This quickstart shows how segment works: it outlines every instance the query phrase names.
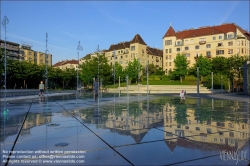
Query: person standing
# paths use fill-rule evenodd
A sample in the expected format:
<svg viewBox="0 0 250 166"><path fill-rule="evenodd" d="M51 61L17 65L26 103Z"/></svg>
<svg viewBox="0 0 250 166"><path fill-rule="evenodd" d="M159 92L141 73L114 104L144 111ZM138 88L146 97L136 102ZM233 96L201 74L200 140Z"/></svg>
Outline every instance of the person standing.
<svg viewBox="0 0 250 166"><path fill-rule="evenodd" d="M93 85L94 89L94 98L96 102L98 96L99 90L99 83L97 78L95 78L95 81Z"/></svg>
<svg viewBox="0 0 250 166"><path fill-rule="evenodd" d="M42 95L43 97L44 93L44 85L42 80L39 85L39 96Z"/></svg>

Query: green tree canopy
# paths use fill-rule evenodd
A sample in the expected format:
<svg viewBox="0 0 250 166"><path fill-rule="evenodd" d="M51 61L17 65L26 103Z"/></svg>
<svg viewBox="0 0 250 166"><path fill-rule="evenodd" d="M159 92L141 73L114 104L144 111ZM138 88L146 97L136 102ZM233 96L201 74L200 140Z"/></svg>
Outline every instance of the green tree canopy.
<svg viewBox="0 0 250 166"><path fill-rule="evenodd" d="M175 67L173 73L176 77L179 77L181 82L182 82L182 78L186 76L187 75L187 71L188 65L187 60L184 54L177 54L176 58L174 59Z"/></svg>

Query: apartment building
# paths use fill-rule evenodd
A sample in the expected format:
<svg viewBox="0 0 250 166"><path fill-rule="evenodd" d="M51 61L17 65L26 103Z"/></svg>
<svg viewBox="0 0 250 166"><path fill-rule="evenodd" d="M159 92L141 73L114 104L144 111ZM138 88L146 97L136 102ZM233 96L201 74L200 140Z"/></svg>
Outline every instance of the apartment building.
<svg viewBox="0 0 250 166"><path fill-rule="evenodd" d="M6 57L9 58L17 60L23 61L24 59L23 55L20 53L19 48L19 44L17 43L12 42L8 41L6 41ZM4 40L0 40L0 47L1 49L5 49L5 42Z"/></svg>
<svg viewBox="0 0 250 166"><path fill-rule="evenodd" d="M215 26L204 26L193 30L193 28L175 32L174 28L171 25L163 37L163 69L165 72L167 74L174 69L174 59L178 53L182 54L183 53L186 57L189 64L191 67L195 63L198 56L202 55L208 58L212 58L218 56L229 57L236 54L241 55L250 55L250 33L244 30L236 24L232 23L228 23Z"/></svg>
<svg viewBox="0 0 250 166"><path fill-rule="evenodd" d="M85 63L87 60L94 59L92 58L97 57L97 52L93 52L95 53L90 53L85 56L82 58L80 58L79 63L80 64ZM100 55L104 54L104 56L107 51L107 50L104 49L104 50L99 51L99 55Z"/></svg>
<svg viewBox="0 0 250 166"><path fill-rule="evenodd" d="M58 62L51 67L59 68L63 70L68 69L72 69L73 68L77 70L78 69L78 65L79 61L77 60L71 59L73 60L65 60Z"/></svg>
<svg viewBox="0 0 250 166"><path fill-rule="evenodd" d="M136 34L132 40L131 41L121 42L117 44L113 44L109 46L111 47L106 51L105 55L108 59L108 60L111 66L112 65L116 62L117 62L124 68L125 68L131 60L132 62L134 58L140 61L140 64L144 67L148 64L153 64L158 67L162 67L162 58L163 54L162 50L155 48L149 47L144 41L139 34Z"/></svg>
<svg viewBox="0 0 250 166"><path fill-rule="evenodd" d="M26 44L22 44L20 48L20 53L24 58L24 60L35 64L41 65L45 65L46 63L46 57L45 53L35 51L30 48L33 46ZM51 54L47 54L48 58L48 66L52 66L52 56Z"/></svg>

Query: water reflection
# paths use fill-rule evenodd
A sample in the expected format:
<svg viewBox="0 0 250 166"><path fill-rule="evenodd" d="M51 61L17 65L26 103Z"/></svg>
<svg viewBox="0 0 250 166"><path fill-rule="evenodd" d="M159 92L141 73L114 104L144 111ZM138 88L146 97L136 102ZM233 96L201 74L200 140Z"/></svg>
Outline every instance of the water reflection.
<svg viewBox="0 0 250 166"><path fill-rule="evenodd" d="M114 114L112 106L103 108L105 110L101 115L99 121L94 120L93 111L91 116L91 109L85 109L80 111L81 117L85 123L94 124L99 124L98 126L109 130L114 133L132 137L135 141L137 143L141 142L143 138L153 127L164 131L161 139L166 139L166 143L169 149L173 151L178 146L188 148L193 148L202 150L206 150L206 147L211 150L236 150L246 146L249 138L249 129L250 125L249 116L249 105L242 102L235 102L223 100L200 99L186 99L184 103L180 102L179 98L168 98L164 98L148 102L148 101L139 101L139 108L137 102L131 102L128 111L126 105L120 105L116 107L116 114ZM94 115L96 114L94 110Z"/></svg>
<svg viewBox="0 0 250 166"><path fill-rule="evenodd" d="M10 117L6 120L5 125L1 123L1 142L3 142L6 138L10 136L15 135L19 132L21 126L26 115L26 113L24 114L20 114L13 116ZM44 124L52 122L51 121L51 116L47 116L51 114L45 113L29 113L23 126L22 130L21 135L25 135L30 134L30 129L36 126L44 125Z"/></svg>

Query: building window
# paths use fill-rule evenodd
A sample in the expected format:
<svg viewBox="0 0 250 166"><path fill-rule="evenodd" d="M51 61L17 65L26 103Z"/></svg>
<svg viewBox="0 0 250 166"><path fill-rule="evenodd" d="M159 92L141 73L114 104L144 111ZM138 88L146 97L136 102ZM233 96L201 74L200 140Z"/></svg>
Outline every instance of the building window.
<svg viewBox="0 0 250 166"><path fill-rule="evenodd" d="M223 143L223 139L221 137L220 142Z"/></svg>
<svg viewBox="0 0 250 166"><path fill-rule="evenodd" d="M222 36L219 36L219 39L222 39Z"/></svg>
<svg viewBox="0 0 250 166"><path fill-rule="evenodd" d="M154 58L152 55L152 60Z"/></svg>
<svg viewBox="0 0 250 166"><path fill-rule="evenodd" d="M242 47L242 55L244 53L244 49Z"/></svg>
<svg viewBox="0 0 250 166"><path fill-rule="evenodd" d="M190 56L190 53L186 53L185 56L187 58L191 57Z"/></svg>
<svg viewBox="0 0 250 166"><path fill-rule="evenodd" d="M118 54L120 54L120 51L118 51Z"/></svg>
<svg viewBox="0 0 250 166"><path fill-rule="evenodd" d="M128 53L128 49L126 49L126 53Z"/></svg>
<svg viewBox="0 0 250 166"><path fill-rule="evenodd" d="M189 126L185 126L185 129L189 129Z"/></svg>
<svg viewBox="0 0 250 166"><path fill-rule="evenodd" d="M206 54L207 56L211 56L211 51L207 51Z"/></svg>
<svg viewBox="0 0 250 166"><path fill-rule="evenodd" d="M228 52L228 54L233 54L233 49L229 49Z"/></svg>
<svg viewBox="0 0 250 166"><path fill-rule="evenodd" d="M224 54L224 50L217 50L216 53L216 55L220 55Z"/></svg>
<svg viewBox="0 0 250 166"><path fill-rule="evenodd" d="M170 56L169 54L169 60L173 59L172 58L171 54Z"/></svg>
<svg viewBox="0 0 250 166"><path fill-rule="evenodd" d="M207 44L206 47L207 48L211 48L211 44Z"/></svg>
<svg viewBox="0 0 250 166"><path fill-rule="evenodd" d="M214 138L214 142L217 142L217 138Z"/></svg>
<svg viewBox="0 0 250 166"><path fill-rule="evenodd" d="M189 47L185 47L185 50L189 50Z"/></svg>
<svg viewBox="0 0 250 166"><path fill-rule="evenodd" d="M193 43L193 39L191 39L190 41L191 45Z"/></svg>
<svg viewBox="0 0 250 166"><path fill-rule="evenodd" d="M229 136L232 137L234 137L234 132L229 132Z"/></svg>
<svg viewBox="0 0 250 166"><path fill-rule="evenodd" d="M216 40L216 36L215 37L214 35L213 40Z"/></svg>
<svg viewBox="0 0 250 166"><path fill-rule="evenodd" d="M199 49L199 48L198 44L196 47L195 45L195 49Z"/></svg>
<svg viewBox="0 0 250 166"><path fill-rule="evenodd" d="M172 53L172 49L170 47L169 52L170 53Z"/></svg>
<svg viewBox="0 0 250 166"><path fill-rule="evenodd" d="M185 40L185 44L188 44L188 40Z"/></svg>
<svg viewBox="0 0 250 166"><path fill-rule="evenodd" d="M237 53L239 53L239 48L237 48Z"/></svg>
<svg viewBox="0 0 250 166"><path fill-rule="evenodd" d="M181 41L177 41L176 44L177 45L179 45L177 46L181 45Z"/></svg>
<svg viewBox="0 0 250 166"><path fill-rule="evenodd" d="M202 42L207 40L204 38L200 38L199 41Z"/></svg>
<svg viewBox="0 0 250 166"><path fill-rule="evenodd" d="M125 55L126 59L128 56L129 55Z"/></svg>
<svg viewBox="0 0 250 166"><path fill-rule="evenodd" d="M171 66L171 62L169 62L169 66Z"/></svg>
<svg viewBox="0 0 250 166"><path fill-rule="evenodd" d="M228 46L233 46L233 41L229 41L231 42L228 42Z"/></svg>
<svg viewBox="0 0 250 166"><path fill-rule="evenodd" d="M165 53L168 53L168 49L165 49Z"/></svg>
<svg viewBox="0 0 250 166"><path fill-rule="evenodd" d="M166 55L166 61L168 59L168 55Z"/></svg>
<svg viewBox="0 0 250 166"><path fill-rule="evenodd" d="M217 47L218 45L218 47L222 46L222 43L218 43Z"/></svg>
<svg viewBox="0 0 250 166"><path fill-rule="evenodd" d="M196 127L196 130L200 130L200 128L198 127Z"/></svg>
<svg viewBox="0 0 250 166"><path fill-rule="evenodd" d="M168 66L168 62L166 62L165 65Z"/></svg>
<svg viewBox="0 0 250 166"><path fill-rule="evenodd" d="M124 56L121 56L121 60L123 57Z"/></svg>
<svg viewBox="0 0 250 166"><path fill-rule="evenodd" d="M134 51L135 50L135 46L131 46L131 51Z"/></svg>
<svg viewBox="0 0 250 166"><path fill-rule="evenodd" d="M228 36L228 40L229 39L233 38L233 34L229 34Z"/></svg>
<svg viewBox="0 0 250 166"><path fill-rule="evenodd" d="M122 61L120 61L120 64L122 64Z"/></svg>
<svg viewBox="0 0 250 166"><path fill-rule="evenodd" d="M177 50L178 53L180 50L180 48L175 49Z"/></svg>
<svg viewBox="0 0 250 166"><path fill-rule="evenodd" d="M172 45L172 40L165 40L165 46L170 45Z"/></svg>
<svg viewBox="0 0 250 166"><path fill-rule="evenodd" d="M237 40L237 46L241 45L240 44L239 40L238 42Z"/></svg>
<svg viewBox="0 0 250 166"><path fill-rule="evenodd" d="M112 60L112 57L109 59Z"/></svg>
<svg viewBox="0 0 250 166"><path fill-rule="evenodd" d="M234 124L233 123L229 123L228 126L228 127L233 128L234 126Z"/></svg>
<svg viewBox="0 0 250 166"><path fill-rule="evenodd" d="M243 46L243 41L241 41L241 45Z"/></svg>

